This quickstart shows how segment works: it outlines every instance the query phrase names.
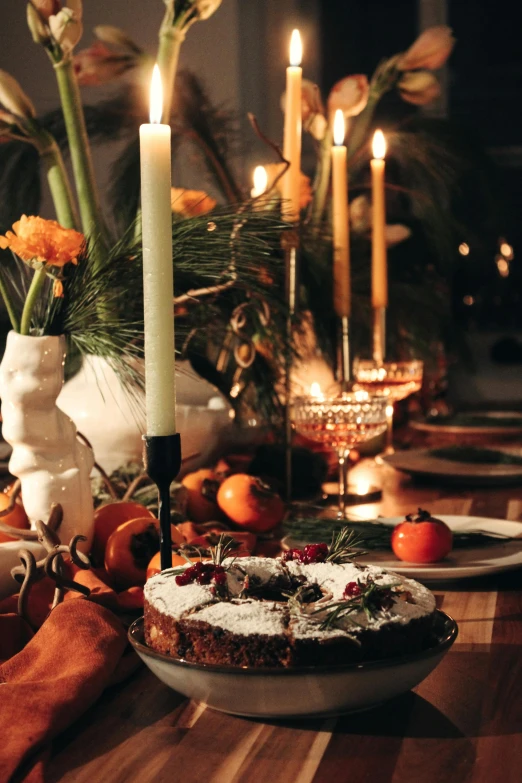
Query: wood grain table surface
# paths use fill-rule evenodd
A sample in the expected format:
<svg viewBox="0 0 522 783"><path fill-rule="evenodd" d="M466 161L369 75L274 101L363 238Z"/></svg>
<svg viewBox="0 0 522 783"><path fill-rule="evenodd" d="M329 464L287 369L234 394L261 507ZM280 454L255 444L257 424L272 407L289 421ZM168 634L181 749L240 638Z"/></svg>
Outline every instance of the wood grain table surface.
<svg viewBox="0 0 522 783"><path fill-rule="evenodd" d="M245 719L222 714L188 700L164 686L145 667L138 670L127 682L107 690L98 703L57 741L48 770L49 783L221 783L515 783L522 782L522 571L443 585L434 589L438 606L459 621L459 638L437 669L413 691L371 711L334 719L283 721ZM419 505L435 513L468 514L522 520L522 488L465 490L416 485L385 466L380 477L384 484L383 503L355 508L358 513L396 515L416 510Z"/></svg>

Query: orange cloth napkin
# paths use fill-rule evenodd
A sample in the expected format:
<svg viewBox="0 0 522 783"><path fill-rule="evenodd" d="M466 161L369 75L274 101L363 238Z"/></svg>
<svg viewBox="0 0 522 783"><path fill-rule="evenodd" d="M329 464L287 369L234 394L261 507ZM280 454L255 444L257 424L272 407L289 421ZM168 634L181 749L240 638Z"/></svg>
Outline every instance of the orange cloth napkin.
<svg viewBox="0 0 522 783"><path fill-rule="evenodd" d="M117 594L106 581L107 575L102 571L76 571L71 567L70 576L92 589L89 600L74 592L66 593L64 602L49 614L55 584L47 577L33 585L28 602L28 618L33 627L41 626L36 632L16 614L17 597L13 596L0 602L0 735L2 739L0 750L0 783L43 783L45 762L50 750L50 742L94 703L108 685L121 681L134 671L140 661L127 644L126 632L121 622L111 610L137 610L143 606L143 589L134 587Z"/></svg>

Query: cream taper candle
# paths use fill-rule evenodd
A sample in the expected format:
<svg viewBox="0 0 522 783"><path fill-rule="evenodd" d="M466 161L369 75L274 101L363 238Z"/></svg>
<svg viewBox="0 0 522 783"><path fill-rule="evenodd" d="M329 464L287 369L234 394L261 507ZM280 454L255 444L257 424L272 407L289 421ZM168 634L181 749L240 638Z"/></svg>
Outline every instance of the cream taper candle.
<svg viewBox="0 0 522 783"><path fill-rule="evenodd" d="M349 231L348 193L347 170L347 149L344 144L345 130L344 116L342 110L336 110L333 129L334 143L332 154L333 248L334 253L333 264L334 290L334 308L337 315L341 317L349 317L351 306L350 273Z"/></svg>
<svg viewBox="0 0 522 783"><path fill-rule="evenodd" d="M298 30L294 30L291 37L290 50L290 64L286 72L286 92L283 155L290 165L282 180L282 192L284 201L283 214L288 221L295 222L299 221L300 207L300 175L301 153L302 119L302 70L300 66L302 57L302 47L300 35Z"/></svg>
<svg viewBox="0 0 522 783"><path fill-rule="evenodd" d="M150 123L140 126L141 188L141 204L144 296L145 370L147 432L149 436L170 435L176 433L175 394L175 354L174 333L172 223L171 200L171 127L161 123L162 109L162 85L160 72L157 64L154 69L151 86Z"/></svg>
<svg viewBox="0 0 522 783"><path fill-rule="evenodd" d="M387 257L385 231L386 220L385 207L385 163L386 143L382 131L378 130L374 133L373 144L373 157L371 161L372 183L372 305L375 308L388 306Z"/></svg>

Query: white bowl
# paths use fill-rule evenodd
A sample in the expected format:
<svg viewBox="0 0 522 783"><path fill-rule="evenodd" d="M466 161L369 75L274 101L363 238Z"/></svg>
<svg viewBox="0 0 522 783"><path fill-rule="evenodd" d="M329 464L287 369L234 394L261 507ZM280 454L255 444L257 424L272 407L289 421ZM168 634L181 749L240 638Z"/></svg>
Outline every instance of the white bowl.
<svg viewBox="0 0 522 783"><path fill-rule="evenodd" d="M144 644L143 618L136 620L129 629L129 640L138 654L151 671L168 686L191 699L204 702L215 710L247 717L274 718L325 716L341 714L370 708L409 690L425 679L440 662L457 637L458 629L456 622L438 609L435 616L433 645L422 652L391 659L336 666L281 668L247 668L197 664L158 653Z"/></svg>

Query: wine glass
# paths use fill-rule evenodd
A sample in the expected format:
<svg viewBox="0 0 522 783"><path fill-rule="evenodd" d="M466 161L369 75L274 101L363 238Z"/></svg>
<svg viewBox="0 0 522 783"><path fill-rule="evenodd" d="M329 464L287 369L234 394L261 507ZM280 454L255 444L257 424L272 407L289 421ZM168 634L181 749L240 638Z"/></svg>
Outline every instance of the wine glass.
<svg viewBox="0 0 522 783"><path fill-rule="evenodd" d="M371 360L355 359L353 369L355 381L360 388L374 394L387 393L388 397L388 403L386 408L387 424L387 431L385 453L393 453L393 403L403 399L420 390L423 376L423 362L419 360L411 360L395 362L385 361L381 363Z"/></svg>
<svg viewBox="0 0 522 783"><path fill-rule="evenodd" d="M291 412L293 426L301 434L309 439L326 445L337 451L339 463L339 503L338 518L344 518L346 514L347 479L350 449L386 431L386 407L389 400L384 392L377 396L362 390L340 393L335 396L305 396L295 398L292 403Z"/></svg>

